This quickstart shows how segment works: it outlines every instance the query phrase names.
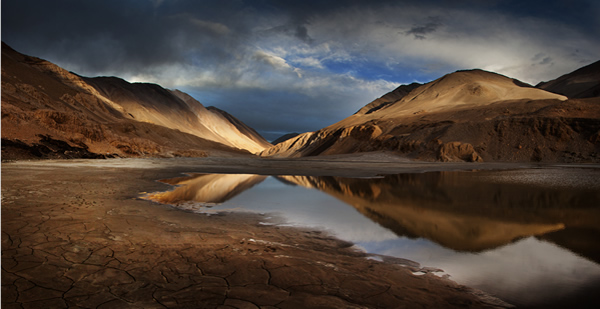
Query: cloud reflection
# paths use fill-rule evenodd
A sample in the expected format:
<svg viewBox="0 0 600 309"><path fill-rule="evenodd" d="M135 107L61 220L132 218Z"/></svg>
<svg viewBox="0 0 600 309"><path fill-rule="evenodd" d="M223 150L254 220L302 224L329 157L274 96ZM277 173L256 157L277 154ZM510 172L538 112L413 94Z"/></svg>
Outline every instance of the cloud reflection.
<svg viewBox="0 0 600 309"><path fill-rule="evenodd" d="M538 192L535 196L518 194L518 186L508 188L494 184L480 184L476 187L471 179L455 172L445 173L436 173L395 175L376 179L364 179L332 177L278 176L284 180L310 188L316 188L333 196L356 208L360 213L401 236L427 238L445 247L461 251L482 251L502 246L518 239L534 235L541 235L562 229L566 226L561 221L548 218L528 218L531 214L532 199L548 201L547 192Z"/></svg>
<svg viewBox="0 0 600 309"><path fill-rule="evenodd" d="M353 207L365 217L401 236L428 239L452 250L478 252L500 247L520 239L535 236L560 244L594 260L597 256L588 248L595 245L592 238L583 236L591 233L597 236L598 230L593 223L600 221L600 211L591 205L597 205L600 200L600 195L596 190L587 188L534 186L530 183L524 184L514 182L515 171L500 172L443 172L391 175L375 179L332 177L298 176L275 176L278 180L311 189L317 189ZM147 198L163 203L176 204L188 201L203 203L222 203L263 181L267 176L219 174L199 174L165 181L178 187L171 191L151 194ZM561 171L548 171L541 176L562 172L562 179L575 181L578 176ZM502 175L512 175L510 183L503 181ZM337 223L321 222L327 228L333 228ZM294 213L290 219L303 217L301 213ZM578 241L574 242L569 235L577 234ZM313 209L313 212L324 212L325 208ZM580 177L580 182L585 181L586 177Z"/></svg>
<svg viewBox="0 0 600 309"><path fill-rule="evenodd" d="M199 174L164 181L177 186L173 191L151 195L166 203L225 203L222 207L238 206L257 212L281 212L290 223L316 228L322 227L342 239L354 242L368 252L418 261L421 265L439 267L455 281L489 292L511 303L522 306L568 306L591 302L599 303L597 293L591 291L600 281L598 245L600 214L600 191L592 181L598 177L596 171L572 169L542 169L536 170L457 172L443 172L393 175L372 179L357 178L296 176L274 176L277 180L255 175L213 175Z"/></svg>

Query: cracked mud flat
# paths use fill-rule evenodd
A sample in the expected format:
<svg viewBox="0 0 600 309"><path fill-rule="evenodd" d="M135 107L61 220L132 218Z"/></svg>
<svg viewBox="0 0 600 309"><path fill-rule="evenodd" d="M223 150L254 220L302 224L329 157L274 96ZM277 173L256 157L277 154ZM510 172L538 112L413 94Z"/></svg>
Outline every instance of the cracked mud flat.
<svg viewBox="0 0 600 309"><path fill-rule="evenodd" d="M416 276L411 273L419 268L410 262L404 265L367 259L365 254L354 250L349 243L332 238L319 231L259 224L265 218L257 214L225 214L208 216L187 213L170 207L139 199L140 192L167 189L167 185L154 181L189 171L190 165L162 164L160 160L78 161L77 165L68 161L24 162L2 164L2 308L379 308L446 308L450 307L469 308L492 307L503 303L423 270L424 275ZM196 167L198 162L186 161Z"/></svg>

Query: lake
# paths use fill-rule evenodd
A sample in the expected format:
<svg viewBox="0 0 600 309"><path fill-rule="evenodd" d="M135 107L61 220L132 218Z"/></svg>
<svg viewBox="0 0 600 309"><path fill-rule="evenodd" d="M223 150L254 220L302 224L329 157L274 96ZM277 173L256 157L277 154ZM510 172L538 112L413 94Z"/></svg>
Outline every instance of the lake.
<svg viewBox="0 0 600 309"><path fill-rule="evenodd" d="M412 260L432 269L438 276L446 276L459 283L480 289L517 306L530 307L559 307L565 304L600 304L597 293L600 283L600 169L564 167L494 171L433 172L389 175L372 178L356 178L325 176L222 174L191 173L187 176L162 180L177 187L170 191L147 194L145 198L172 205L182 210L208 215L228 211L251 211L265 214L264 224L292 225L324 230L342 239L355 243L360 249L373 254L370 258L379 259L389 256Z"/></svg>

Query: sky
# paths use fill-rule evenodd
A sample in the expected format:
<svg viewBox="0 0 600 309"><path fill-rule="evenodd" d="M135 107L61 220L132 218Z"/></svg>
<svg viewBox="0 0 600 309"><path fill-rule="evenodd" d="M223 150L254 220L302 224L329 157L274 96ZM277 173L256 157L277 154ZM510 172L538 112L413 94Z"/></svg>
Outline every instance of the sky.
<svg viewBox="0 0 600 309"><path fill-rule="evenodd" d="M170 89L179 89L188 93L206 106L215 106L228 112L254 128L270 141L288 132L314 131L346 118L368 103L401 85L414 82L425 83L457 70L478 68L499 73L532 84L553 79L600 59L600 0L535 1L471 0L421 1L336 0L332 1L220 0L111 0L91 1L69 0L3 0L1 4L1 39L17 51L48 60L66 69L85 76L118 76L130 82L152 82Z"/></svg>

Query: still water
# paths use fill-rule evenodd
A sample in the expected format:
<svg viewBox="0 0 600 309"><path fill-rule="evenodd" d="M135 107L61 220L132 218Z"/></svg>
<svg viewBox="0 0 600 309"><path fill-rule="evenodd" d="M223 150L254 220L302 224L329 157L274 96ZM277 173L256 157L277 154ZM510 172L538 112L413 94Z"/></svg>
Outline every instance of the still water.
<svg viewBox="0 0 600 309"><path fill-rule="evenodd" d="M426 266L444 269L437 275L448 276L454 281L483 290L517 306L530 307L555 307L600 304L600 169L547 168L539 169L496 171L439 172L391 175L374 178L358 178L303 176L272 176L228 174L195 174L163 181L176 186L172 191L149 194L146 198L173 205L183 210L207 214L225 211L249 211L267 214L264 224L274 224L276 218L284 218L285 224L323 229L340 238L354 243L366 252L409 259Z"/></svg>

